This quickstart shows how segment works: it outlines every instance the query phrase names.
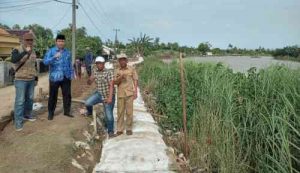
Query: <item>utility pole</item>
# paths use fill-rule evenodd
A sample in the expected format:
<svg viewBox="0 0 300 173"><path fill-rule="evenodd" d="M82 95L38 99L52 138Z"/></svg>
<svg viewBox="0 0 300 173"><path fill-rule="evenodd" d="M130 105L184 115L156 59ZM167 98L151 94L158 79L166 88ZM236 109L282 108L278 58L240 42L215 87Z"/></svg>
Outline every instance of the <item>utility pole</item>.
<svg viewBox="0 0 300 173"><path fill-rule="evenodd" d="M118 43L118 35L117 35L120 30L121 29L116 29L118 28L112 30L115 31L115 53L117 53Z"/></svg>
<svg viewBox="0 0 300 173"><path fill-rule="evenodd" d="M74 64L76 55L76 45L75 47L76 39L76 8L77 10L76 0L72 0L72 64Z"/></svg>

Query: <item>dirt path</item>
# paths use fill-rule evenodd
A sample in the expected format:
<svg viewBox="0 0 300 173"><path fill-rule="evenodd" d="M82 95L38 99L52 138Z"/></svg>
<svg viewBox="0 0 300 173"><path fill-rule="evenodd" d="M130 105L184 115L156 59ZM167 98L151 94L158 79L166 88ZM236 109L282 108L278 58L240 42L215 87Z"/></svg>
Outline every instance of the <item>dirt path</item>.
<svg viewBox="0 0 300 173"><path fill-rule="evenodd" d="M83 134L89 131L91 119L79 115L78 110L83 105L76 104L72 104L72 111L76 118L69 118L62 115L62 102L59 101L56 111L56 115L53 121L47 121L47 106L35 113L37 116L37 121L33 122L26 122L24 126L24 130L20 132L16 132L11 121L1 133L0 131L0 172L3 173L60 173L72 173L83 172L71 165L72 158L80 160L78 155L83 154L74 149L74 142L78 140L85 140L86 137ZM93 86L84 85L86 80L77 80L72 82L72 96L75 98L84 98L88 96L93 89ZM94 147L99 151L94 151L92 147L90 151L89 159L81 159L82 164L86 170L92 170L95 163L99 158L96 154L100 152L101 147L95 142ZM14 94L14 88L8 88L4 88L5 93L1 91L1 95L9 99L9 93ZM48 83L47 77L43 77L41 80L39 85L47 89ZM47 100L43 101L43 105L47 105ZM7 102L7 106L11 104Z"/></svg>

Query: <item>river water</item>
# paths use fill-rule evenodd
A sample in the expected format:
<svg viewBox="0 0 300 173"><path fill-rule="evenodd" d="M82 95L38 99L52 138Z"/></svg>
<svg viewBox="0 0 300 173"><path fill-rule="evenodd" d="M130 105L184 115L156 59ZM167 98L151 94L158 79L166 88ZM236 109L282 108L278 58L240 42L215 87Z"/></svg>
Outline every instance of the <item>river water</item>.
<svg viewBox="0 0 300 173"><path fill-rule="evenodd" d="M220 62L228 66L233 69L234 72L240 72L244 73L245 72L252 67L257 67L255 68L259 69L265 68L272 65L285 65L289 67L290 68L295 69L300 68L300 63L298 62L289 61L277 60L273 59L273 57L265 57L253 58L249 56L222 56L218 57L214 56L208 56L206 57L191 57L185 58L185 61L204 62L209 62L216 63Z"/></svg>

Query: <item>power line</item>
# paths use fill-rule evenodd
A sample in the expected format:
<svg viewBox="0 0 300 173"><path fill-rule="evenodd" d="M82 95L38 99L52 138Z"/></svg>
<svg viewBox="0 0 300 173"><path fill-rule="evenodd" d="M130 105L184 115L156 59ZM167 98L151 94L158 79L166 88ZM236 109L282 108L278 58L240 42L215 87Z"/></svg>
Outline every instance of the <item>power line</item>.
<svg viewBox="0 0 300 173"><path fill-rule="evenodd" d="M67 15L69 12L71 8L71 5L65 12L59 21L52 27L50 28L53 30L58 26Z"/></svg>
<svg viewBox="0 0 300 173"><path fill-rule="evenodd" d="M3 8L5 9L3 9L1 9L1 7L0 8L0 13L3 12L11 12L23 10L30 9L32 9L38 6L52 2L56 2L68 4L70 3L58 0L49 0L47 1L41 1L33 3L26 4L20 5L22 4L15 5L15 7L10 6L2 7ZM14 1L17 2L21 2L32 1L34 0L26 0L22 1ZM6 9L4 8L9 7L9 9ZM4 3L8 3L10 2L6 2ZM11 2L13 2L12 0Z"/></svg>
<svg viewBox="0 0 300 173"><path fill-rule="evenodd" d="M116 19L107 13L104 7L102 6L100 1L95 0L96 1L98 6L100 9L99 11L102 12L102 13L106 20L112 27L116 27L115 24L116 23L120 24L122 22L116 22ZM130 36L128 35L133 35L132 33L130 34L125 30L122 30L122 34L123 32L124 34ZM92 0L90 0L92 1L94 0Z"/></svg>
<svg viewBox="0 0 300 173"><path fill-rule="evenodd" d="M100 1L95 0L97 5L96 7L99 7L100 10L99 11L104 15L102 15L107 22L112 28L116 27L115 23L121 24L119 23L121 22L116 22L116 19L107 13L104 7L102 6ZM124 34L130 36L128 35L133 35L131 34L127 34L129 33L125 30L122 30L122 34L123 32ZM91 0L92 2L94 1L92 0Z"/></svg>
<svg viewBox="0 0 300 173"><path fill-rule="evenodd" d="M0 14L2 12L7 12L5 13L9 12L7 13L11 12L20 11L20 10L29 9L35 8L35 6L33 6L29 7L19 8L7 10L0 10Z"/></svg>
<svg viewBox="0 0 300 173"><path fill-rule="evenodd" d="M3 4L18 3L22 3L30 1L37 1L35 0L17 0L13 1L4 1L0 2L0 5Z"/></svg>
<svg viewBox="0 0 300 173"><path fill-rule="evenodd" d="M94 22L88 14L85 9L81 3L78 4L81 6L84 13L89 20L92 24L97 30L99 33L101 37L102 35L101 31Z"/></svg>
<svg viewBox="0 0 300 173"><path fill-rule="evenodd" d="M51 0L45 0L47 1L42 1L38 2L30 3L19 5L8 6L4 6L0 7L0 9L14 8L19 7L23 7L35 5L47 3L51 2Z"/></svg>
<svg viewBox="0 0 300 173"><path fill-rule="evenodd" d="M106 15L100 7L100 10L99 10L97 4L96 6L93 0L91 0L91 2L93 6L96 10L98 13L99 11L100 16L102 16L102 17L107 25L110 25L112 28L114 26L109 19L105 19L108 17ZM101 11L101 14L100 13Z"/></svg>
<svg viewBox="0 0 300 173"><path fill-rule="evenodd" d="M91 10L93 10L93 11L96 16L98 20L99 18L99 20L103 25L104 26L108 24L108 23L103 20L104 21L100 20L103 19L102 15L97 12L99 12L95 5L96 4L91 4L91 6L87 3L86 3ZM93 8L91 8L92 5Z"/></svg>
<svg viewBox="0 0 300 173"><path fill-rule="evenodd" d="M48 3L50 2L46 2L42 4L28 6L22 7L18 7L11 9L0 9L0 13L3 12L7 13L12 12L23 10L29 9L33 9L37 7L38 6L40 6L44 4Z"/></svg>
<svg viewBox="0 0 300 173"><path fill-rule="evenodd" d="M67 2L59 0L52 0L60 3L69 4L73 4L71 2Z"/></svg>
<svg viewBox="0 0 300 173"><path fill-rule="evenodd" d="M103 11L102 12L107 19L108 22L113 26L115 25L112 23L113 19L112 21L110 17L109 17L104 9L99 1L96 1L99 3L97 3L101 10L99 11ZM92 1L94 0L90 0Z"/></svg>

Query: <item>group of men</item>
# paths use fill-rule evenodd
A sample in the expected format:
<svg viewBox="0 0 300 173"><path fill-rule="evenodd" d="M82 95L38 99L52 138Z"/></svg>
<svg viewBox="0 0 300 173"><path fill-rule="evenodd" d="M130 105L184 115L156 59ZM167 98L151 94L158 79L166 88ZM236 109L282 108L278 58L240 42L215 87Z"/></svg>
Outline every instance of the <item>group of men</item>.
<svg viewBox="0 0 300 173"><path fill-rule="evenodd" d="M88 68L89 77L87 82L90 86L94 81L96 84L96 91L86 100L85 104L87 111L87 116L91 116L93 111L93 106L99 103L103 103L107 123L107 130L109 137L114 137L123 134L125 129L127 135L132 135L133 117L133 102L137 97L138 76L134 68L127 66L128 60L127 55L123 53L117 56L119 64L119 67L114 71L105 68L105 59L99 55L95 60L92 59L90 63L95 63L94 68ZM38 80L35 66L36 56L33 48L34 44L34 36L30 33L28 33L23 36L23 43L19 48L12 50L12 61L15 65L15 83L16 93L14 113L15 125L17 131L21 131L23 128L23 122L27 120L32 121L36 120L32 113L34 91L34 87ZM74 70L72 64L71 52L65 48L65 36L58 34L55 40L55 46L49 49L44 58L43 63L49 66L49 89L48 112L48 120L53 120L56 107L59 87L62 91L64 115L71 118L74 117L71 111L71 82L74 77ZM117 124L117 133L114 132L114 118L113 111L115 103L116 94L117 94L117 115L118 113ZM115 90L115 86L117 86L117 93Z"/></svg>

